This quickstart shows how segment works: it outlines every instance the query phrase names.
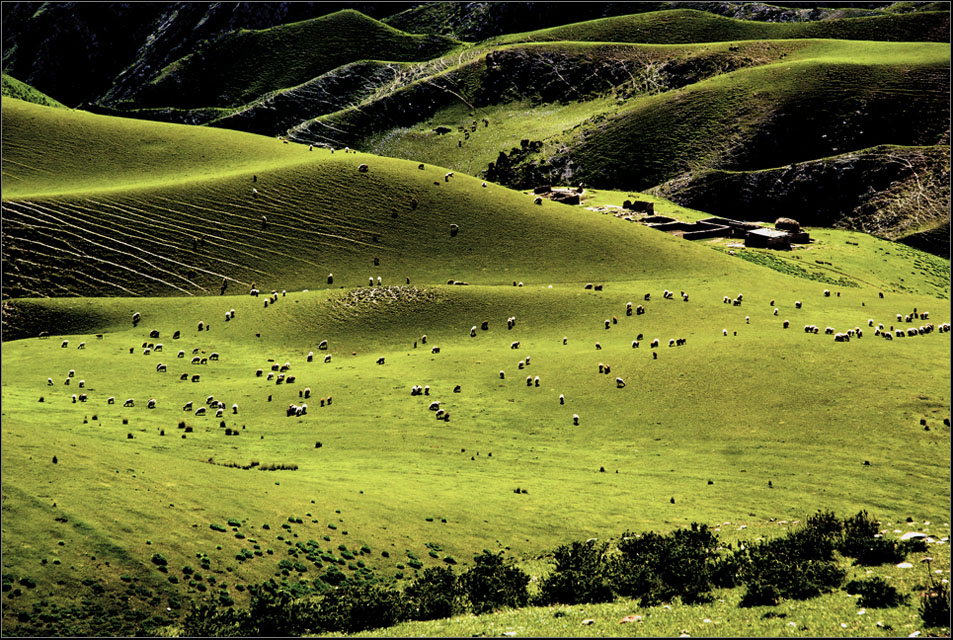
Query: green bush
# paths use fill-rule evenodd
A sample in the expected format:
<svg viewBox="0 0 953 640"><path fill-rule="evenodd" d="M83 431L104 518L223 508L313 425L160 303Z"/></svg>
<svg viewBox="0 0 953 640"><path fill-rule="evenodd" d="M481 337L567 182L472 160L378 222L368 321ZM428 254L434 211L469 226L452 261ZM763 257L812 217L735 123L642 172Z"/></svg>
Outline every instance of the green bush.
<svg viewBox="0 0 953 640"><path fill-rule="evenodd" d="M904 542L889 540L878 537L879 529L879 524L868 515L863 509L854 516L844 519L843 533L836 548L844 555L854 558L857 565L868 566L877 566L890 563L895 564L903 561L909 551Z"/></svg>
<svg viewBox="0 0 953 640"><path fill-rule="evenodd" d="M922 620L927 627L949 627L951 618L950 593L948 585L933 580L930 589L921 600L919 611Z"/></svg>
<svg viewBox="0 0 953 640"><path fill-rule="evenodd" d="M162 555L158 553L154 553L151 558L151 562L156 565L161 566L166 566L168 563L167 559Z"/></svg>
<svg viewBox="0 0 953 640"><path fill-rule="evenodd" d="M430 620L449 617L463 612L465 607L459 585L456 577L451 569L443 567L433 567L427 569L412 583L405 588L404 595L407 605L409 618L415 620Z"/></svg>
<svg viewBox="0 0 953 640"><path fill-rule="evenodd" d="M210 525L210 529L220 532L227 532L227 528L224 526L215 523L211 523Z"/></svg>
<svg viewBox="0 0 953 640"><path fill-rule="evenodd" d="M692 523L691 529L677 529L667 536L652 532L638 536L625 532L618 546L620 552L609 565L609 573L613 587L619 595L642 599L643 606L650 606L680 596L684 603L691 604L710 601L719 561L717 537L703 524Z"/></svg>
<svg viewBox="0 0 953 640"><path fill-rule="evenodd" d="M510 562L505 562L501 553L497 555L485 550L482 554L474 557L474 566L459 577L461 589L469 601L471 610L477 614L489 612L505 607L525 607L529 598L527 588L530 579L528 575Z"/></svg>
<svg viewBox="0 0 953 640"><path fill-rule="evenodd" d="M598 544L594 541L576 542L558 547L554 552L555 568L542 582L537 600L539 605L598 603L612 601L614 597L608 574L608 563L606 557L608 545L604 543Z"/></svg>
<svg viewBox="0 0 953 640"><path fill-rule="evenodd" d="M879 577L874 577L866 580L853 580L847 583L845 588L848 594L860 594L859 605L865 607L877 608L896 607L906 602L906 596L899 593L897 589Z"/></svg>
<svg viewBox="0 0 953 640"><path fill-rule="evenodd" d="M233 518L231 518L227 520L227 522L228 526L235 527L241 527L241 521L238 521L240 520Z"/></svg>
<svg viewBox="0 0 953 640"><path fill-rule="evenodd" d="M353 633L375 628L388 627L406 619L406 609L401 592L369 584L343 586L332 590L323 596L317 608L309 610L309 627L313 630L338 631Z"/></svg>

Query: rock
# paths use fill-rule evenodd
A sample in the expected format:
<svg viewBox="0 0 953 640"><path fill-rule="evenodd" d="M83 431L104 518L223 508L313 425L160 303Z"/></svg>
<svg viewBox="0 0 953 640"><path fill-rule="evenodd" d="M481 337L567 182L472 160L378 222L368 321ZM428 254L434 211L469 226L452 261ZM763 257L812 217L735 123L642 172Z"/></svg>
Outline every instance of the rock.
<svg viewBox="0 0 953 640"><path fill-rule="evenodd" d="M922 538L927 538L926 534L921 533L917 532L907 532L900 537L901 540L906 540Z"/></svg>
<svg viewBox="0 0 953 640"><path fill-rule="evenodd" d="M589 618L591 619L586 619L581 622L581 625L588 626L588 625L592 625L595 621L596 620Z"/></svg>
<svg viewBox="0 0 953 640"><path fill-rule="evenodd" d="M895 566L898 568L908 569L913 567L912 563L907 562L903 562L898 564Z"/></svg>

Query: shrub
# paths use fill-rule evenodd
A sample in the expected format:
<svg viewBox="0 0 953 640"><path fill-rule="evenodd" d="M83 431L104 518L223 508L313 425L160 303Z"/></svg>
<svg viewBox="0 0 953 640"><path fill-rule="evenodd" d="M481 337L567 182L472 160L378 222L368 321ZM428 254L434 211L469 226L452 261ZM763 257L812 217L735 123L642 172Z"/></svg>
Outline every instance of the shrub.
<svg viewBox="0 0 953 640"><path fill-rule="evenodd" d="M842 583L846 573L833 562L835 538L841 527L832 514L821 514L814 519L809 518L805 528L790 531L783 537L765 541L738 551L731 560L738 564L738 577L749 589L742 601L755 605L765 594L770 595L769 585L776 593L776 598L807 599L838 588Z"/></svg>
<svg viewBox="0 0 953 640"><path fill-rule="evenodd" d="M183 623L183 635L194 637L222 637L242 635L241 630L247 616L247 612L238 612L229 608L221 609L213 605L198 605L194 602Z"/></svg>
<svg viewBox="0 0 953 640"><path fill-rule="evenodd" d="M920 616L926 626L931 627L945 627L950 625L951 613L949 585L933 580L929 591L922 597L919 609Z"/></svg>
<svg viewBox="0 0 953 640"><path fill-rule="evenodd" d="M338 631L354 633L369 629L392 626L406 618L406 609L402 595L399 591L388 589L374 585L361 584L341 587L331 590L323 596L316 610L309 610L309 625L313 630Z"/></svg>
<svg viewBox="0 0 953 640"><path fill-rule="evenodd" d="M415 620L430 620L449 617L463 612L464 605L457 579L452 570L444 567L433 567L427 569L412 583L405 588L404 595L408 609L408 618Z"/></svg>
<svg viewBox="0 0 953 640"><path fill-rule="evenodd" d="M865 607L879 608L899 606L906 601L906 596L898 593L897 589L879 577L874 577L866 580L854 580L847 583L846 588L847 594L860 594L859 605Z"/></svg>
<svg viewBox="0 0 953 640"><path fill-rule="evenodd" d="M211 523L210 525L210 529L220 532L227 532L227 528L221 525L215 523Z"/></svg>
<svg viewBox="0 0 953 640"><path fill-rule="evenodd" d="M162 555L158 553L154 553L151 558L151 562L159 566L166 566L168 563L167 559Z"/></svg>
<svg viewBox="0 0 953 640"><path fill-rule="evenodd" d="M618 546L620 552L610 565L611 582L620 595L642 599L643 606L648 606L680 596L683 602L690 604L711 601L710 593L716 573L718 558L718 539L704 524L691 523L691 529L677 529L667 536L652 532L637 536L625 532Z"/></svg>
<svg viewBox="0 0 953 640"><path fill-rule="evenodd" d="M528 601L527 585L530 579L528 575L510 562L504 562L502 553L493 554L485 549L482 554L474 557L475 565L460 576L461 589L469 601L471 610L477 614L493 611L503 607L525 607Z"/></svg>
<svg viewBox="0 0 953 640"><path fill-rule="evenodd" d="M597 544L593 541L581 542L577 541L557 548L554 552L555 568L541 583L538 603L542 605L560 604L575 604L609 602L614 598L608 577L608 564L606 559L607 543Z"/></svg>

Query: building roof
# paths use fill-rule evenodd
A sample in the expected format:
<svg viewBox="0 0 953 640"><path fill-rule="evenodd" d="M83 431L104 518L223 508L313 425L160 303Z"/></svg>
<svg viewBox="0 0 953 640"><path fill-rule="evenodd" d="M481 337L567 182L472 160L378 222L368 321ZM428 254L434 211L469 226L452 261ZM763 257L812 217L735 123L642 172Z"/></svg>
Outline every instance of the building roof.
<svg viewBox="0 0 953 640"><path fill-rule="evenodd" d="M771 238L779 238L784 237L790 234L786 231L773 229L763 228L758 228L760 229L755 229L748 232L749 234Z"/></svg>

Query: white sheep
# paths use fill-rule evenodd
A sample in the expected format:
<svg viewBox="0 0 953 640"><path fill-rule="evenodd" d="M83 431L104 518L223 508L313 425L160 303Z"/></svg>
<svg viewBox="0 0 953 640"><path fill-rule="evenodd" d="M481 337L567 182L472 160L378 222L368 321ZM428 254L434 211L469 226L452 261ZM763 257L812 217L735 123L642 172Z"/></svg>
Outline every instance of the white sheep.
<svg viewBox="0 0 953 640"><path fill-rule="evenodd" d="M560 394L559 399L559 401L560 405L564 405L565 401L565 398L563 394Z"/></svg>
<svg viewBox="0 0 953 640"><path fill-rule="evenodd" d="M578 414L573 414L573 424L577 426L579 425L579 418Z"/></svg>
<svg viewBox="0 0 953 640"><path fill-rule="evenodd" d="M61 348L65 348L68 347L69 340L63 340L61 344Z"/></svg>
<svg viewBox="0 0 953 640"><path fill-rule="evenodd" d="M114 404L115 402L115 397L108 397L107 400L107 404Z"/></svg>
<svg viewBox="0 0 953 640"><path fill-rule="evenodd" d="M429 406L429 410L434 411L435 411L439 410L440 406L440 401L433 401Z"/></svg>
<svg viewBox="0 0 953 640"><path fill-rule="evenodd" d="M54 383L53 382L52 378L48 378L47 381L48 386L53 386Z"/></svg>
<svg viewBox="0 0 953 640"><path fill-rule="evenodd" d="M154 409L156 406L156 402L157 402L155 398L150 398L147 403L147 408L150 409Z"/></svg>
<svg viewBox="0 0 953 640"><path fill-rule="evenodd" d="M123 407L133 407L134 405L134 400L133 398L129 398L124 402Z"/></svg>
<svg viewBox="0 0 953 640"><path fill-rule="evenodd" d="M195 410L194 415L197 416L204 416L206 413L206 407L200 407Z"/></svg>
<svg viewBox="0 0 953 640"><path fill-rule="evenodd" d="M534 386L539 387L540 379L538 375L534 377Z"/></svg>
<svg viewBox="0 0 953 640"><path fill-rule="evenodd" d="M80 342L77 348L78 349L85 349L86 343L84 342Z"/></svg>
<svg viewBox="0 0 953 640"><path fill-rule="evenodd" d="M616 380L617 388L621 388L625 387L625 382L621 377L617 377Z"/></svg>
<svg viewBox="0 0 953 640"><path fill-rule="evenodd" d="M504 370L500 370L499 374L500 378L501 379L505 379L505 374Z"/></svg>

